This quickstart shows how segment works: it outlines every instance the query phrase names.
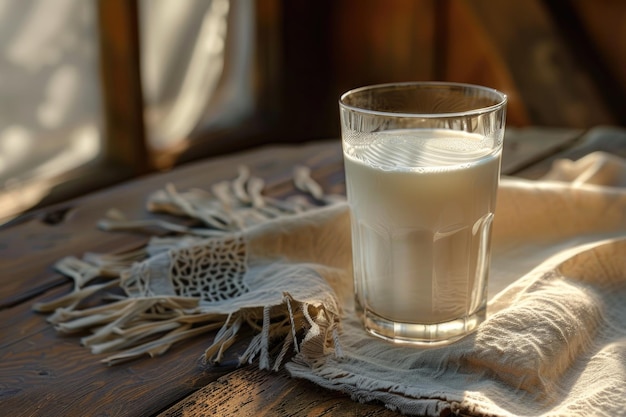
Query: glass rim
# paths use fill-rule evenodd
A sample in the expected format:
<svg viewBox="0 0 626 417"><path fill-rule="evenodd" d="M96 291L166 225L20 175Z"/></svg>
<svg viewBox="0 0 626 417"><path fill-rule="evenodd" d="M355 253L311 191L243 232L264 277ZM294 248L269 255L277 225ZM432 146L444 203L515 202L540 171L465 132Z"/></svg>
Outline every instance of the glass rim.
<svg viewBox="0 0 626 417"><path fill-rule="evenodd" d="M409 81L407 82L397 82L376 84L364 86L352 89L345 92L340 96L339 103L340 107L349 110L375 116L380 116L398 118L451 118L483 114L496 111L506 105L508 98L506 94L496 89L480 85L467 83L440 81ZM394 87L420 86L435 87L458 87L482 91L492 94L497 102L492 105L464 111L456 112L428 113L416 113L396 112L368 109L345 103L345 99L351 95L369 90L373 91L379 89Z"/></svg>

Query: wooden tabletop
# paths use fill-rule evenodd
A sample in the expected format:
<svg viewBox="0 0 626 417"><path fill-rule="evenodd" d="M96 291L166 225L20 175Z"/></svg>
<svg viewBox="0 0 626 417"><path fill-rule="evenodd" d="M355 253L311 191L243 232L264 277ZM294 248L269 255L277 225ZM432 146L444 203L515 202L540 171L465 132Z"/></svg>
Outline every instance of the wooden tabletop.
<svg viewBox="0 0 626 417"><path fill-rule="evenodd" d="M341 147L338 139L300 145L264 147L181 167L172 171L139 179L23 216L0 228L0 416L203 416L207 415L240 416L293 416L310 415L341 416L397 416L379 404L357 404L344 394L328 391L306 381L292 379L284 372L259 371L255 365L236 368L234 356L214 369L203 365L199 359L212 340L213 334L200 336L174 346L161 357L140 359L117 366L107 366L99 362L104 356L95 355L81 345L77 336L60 336L46 321L46 317L31 310L34 303L54 298L71 291L71 281L51 268L58 259L70 255L80 256L85 252L116 252L146 243L147 236L139 233L99 231L95 225L109 209L115 208L134 219L154 217L144 207L148 195L171 182L180 190L196 187L208 189L215 182L236 177L238 165L247 165L253 174L266 180L266 194L282 198L292 192L292 170L295 165L307 165L327 193L345 193ZM571 156L575 159L591 151L606 150L626 157L624 130L606 127L585 132L563 129L508 129L503 160L503 174L537 178L546 172L554 158Z"/></svg>

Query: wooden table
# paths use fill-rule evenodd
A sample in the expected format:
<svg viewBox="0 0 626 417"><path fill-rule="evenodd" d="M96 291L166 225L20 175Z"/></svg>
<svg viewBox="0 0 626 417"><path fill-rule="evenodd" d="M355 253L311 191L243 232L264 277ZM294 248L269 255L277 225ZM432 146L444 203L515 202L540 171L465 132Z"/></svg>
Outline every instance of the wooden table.
<svg viewBox="0 0 626 417"><path fill-rule="evenodd" d="M136 246L146 241L146 235L127 232L112 233L98 230L95 223L111 208L118 208L130 218L154 217L143 208L148 195L170 181L180 190L195 187L206 188L214 182L235 177L237 165L248 165L253 174L267 180L266 193L278 197L287 195L292 191L291 178L293 165L304 164L312 168L312 175L329 193L344 193L343 163L339 140L332 140L293 146L269 146L182 167L167 173L146 177L23 216L0 229L0 416L196 416L215 415L260 416L343 415L376 416L398 415L377 404L357 404L341 393L328 391L305 381L292 379L284 372L259 371L254 365L237 368L233 359L216 368L208 368L201 365L200 357L213 338L211 333L179 344L157 359L144 358L122 365L109 367L99 362L101 357L80 346L78 337L60 336L45 320L45 316L32 312L33 303L53 298L71 291L70 280L52 271L53 262L67 255L81 255L85 252L112 252ZM606 150L626 157L626 131L602 127L588 132L557 129L538 129L508 130L503 161L503 174L536 178L546 171L554 158L565 156L579 157L594 150Z"/></svg>

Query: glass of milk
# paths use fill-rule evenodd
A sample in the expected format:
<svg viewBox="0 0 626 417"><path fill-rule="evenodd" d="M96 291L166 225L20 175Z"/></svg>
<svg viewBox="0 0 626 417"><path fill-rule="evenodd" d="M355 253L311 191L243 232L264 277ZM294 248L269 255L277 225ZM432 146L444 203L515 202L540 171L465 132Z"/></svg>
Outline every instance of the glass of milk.
<svg viewBox="0 0 626 417"><path fill-rule="evenodd" d="M461 338L475 329L485 318L490 257L490 239L500 172L507 96L493 89L474 85L438 82L412 82L369 86L349 91L342 95L339 101L348 203L350 203L356 309L368 332L391 341L418 344L445 344Z"/></svg>

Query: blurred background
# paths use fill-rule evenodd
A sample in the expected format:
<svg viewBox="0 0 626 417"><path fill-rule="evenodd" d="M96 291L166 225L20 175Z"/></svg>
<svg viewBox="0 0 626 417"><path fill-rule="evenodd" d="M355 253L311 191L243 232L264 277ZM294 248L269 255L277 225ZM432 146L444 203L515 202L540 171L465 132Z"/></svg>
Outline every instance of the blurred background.
<svg viewBox="0 0 626 417"><path fill-rule="evenodd" d="M343 91L368 84L397 81L444 80L480 84L499 89L509 94L508 125L512 127L538 126L583 129L601 125L626 126L626 1L617 0L187 0L0 0L0 223L21 213L126 180L196 160L265 144L292 143L339 137L337 99Z"/></svg>

